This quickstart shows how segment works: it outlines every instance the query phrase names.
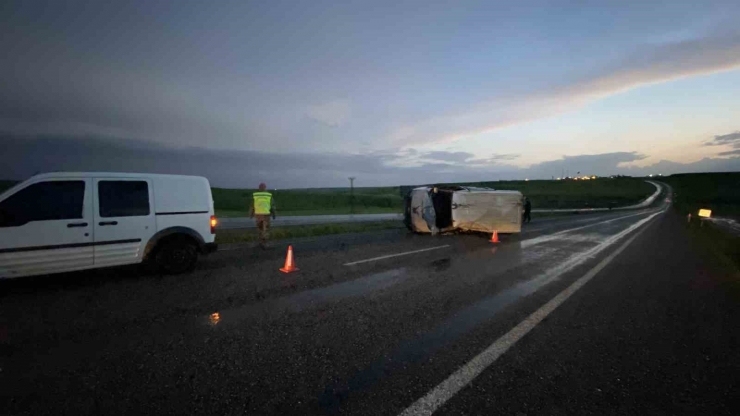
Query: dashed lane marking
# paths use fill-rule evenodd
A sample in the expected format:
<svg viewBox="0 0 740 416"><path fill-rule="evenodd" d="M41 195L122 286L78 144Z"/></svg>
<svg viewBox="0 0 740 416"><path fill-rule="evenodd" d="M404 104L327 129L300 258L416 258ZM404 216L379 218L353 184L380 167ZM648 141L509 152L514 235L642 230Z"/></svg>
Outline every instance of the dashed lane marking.
<svg viewBox="0 0 740 416"><path fill-rule="evenodd" d="M407 252L388 255L367 259L346 263L345 262L344 266L351 266L359 264L364 263L402 256L414 254L424 252L446 248L450 247L450 245L439 246L412 251Z"/></svg>

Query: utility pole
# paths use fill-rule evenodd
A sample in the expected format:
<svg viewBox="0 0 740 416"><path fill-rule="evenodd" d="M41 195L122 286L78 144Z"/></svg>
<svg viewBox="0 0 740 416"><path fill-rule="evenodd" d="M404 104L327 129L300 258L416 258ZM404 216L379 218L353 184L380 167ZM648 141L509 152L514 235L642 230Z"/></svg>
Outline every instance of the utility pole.
<svg viewBox="0 0 740 416"><path fill-rule="evenodd" d="M354 206L354 189L353 184L356 177L349 177L348 179L350 180L351 188L350 200L351 210L351 214L353 214L355 213Z"/></svg>

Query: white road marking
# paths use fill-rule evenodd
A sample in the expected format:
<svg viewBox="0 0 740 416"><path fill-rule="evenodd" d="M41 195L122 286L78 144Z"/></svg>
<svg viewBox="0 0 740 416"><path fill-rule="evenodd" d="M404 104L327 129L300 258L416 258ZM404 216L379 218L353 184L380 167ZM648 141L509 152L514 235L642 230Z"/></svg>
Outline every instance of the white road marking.
<svg viewBox="0 0 740 416"><path fill-rule="evenodd" d="M537 244L550 241L557 239L560 235L604 224L640 215L644 215L650 212L641 212L641 213L626 215L611 219L590 224L574 228L564 230L554 233L541 236L526 240L520 241L520 247L525 248Z"/></svg>
<svg viewBox="0 0 740 416"><path fill-rule="evenodd" d="M358 264L386 259L396 257L413 254L434 250L450 247L450 245L445 245L429 248L423 249L407 252L394 254L372 258L348 263L345 263L344 266L350 266Z"/></svg>
<svg viewBox="0 0 740 416"><path fill-rule="evenodd" d="M558 224L557 220L569 219L565 217L555 217L551 218L546 218L540 221L536 222L534 228L523 228L521 234L523 234L545 230L551 228L551 224L559 225ZM578 220L566 221L561 221L561 223L565 223L573 225L577 224L593 222L598 221L612 215L593 215ZM540 225L544 225L540 227L535 227Z"/></svg>
<svg viewBox="0 0 740 416"><path fill-rule="evenodd" d="M646 227L628 240L613 253L604 259L587 273L557 295L484 350L424 396L403 411L399 416L409 416L430 415L438 409L491 365L502 355L542 321L546 317L595 276L632 243L647 228ZM613 244L626 235L649 221L664 211L661 211L639 221L620 233L610 238L608 245Z"/></svg>

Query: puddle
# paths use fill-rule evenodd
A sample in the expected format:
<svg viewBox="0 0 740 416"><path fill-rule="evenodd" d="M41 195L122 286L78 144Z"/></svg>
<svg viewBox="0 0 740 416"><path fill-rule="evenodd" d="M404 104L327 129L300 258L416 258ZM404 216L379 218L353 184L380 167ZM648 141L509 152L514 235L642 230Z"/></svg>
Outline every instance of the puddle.
<svg viewBox="0 0 740 416"><path fill-rule="evenodd" d="M392 286L402 281L407 277L406 268L401 268L373 274L361 278L324 287L305 291L279 298L245 306L215 312L207 317L207 323L212 326L220 326L232 322L236 322L248 319L264 320L277 318L285 313L297 313L328 302L333 302L352 297L357 297Z"/></svg>

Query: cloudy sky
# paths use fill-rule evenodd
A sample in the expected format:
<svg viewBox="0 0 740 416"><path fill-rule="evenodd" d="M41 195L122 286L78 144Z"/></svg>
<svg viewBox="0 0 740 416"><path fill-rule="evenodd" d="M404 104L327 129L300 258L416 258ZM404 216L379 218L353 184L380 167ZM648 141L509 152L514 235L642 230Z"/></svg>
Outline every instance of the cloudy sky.
<svg viewBox="0 0 740 416"><path fill-rule="evenodd" d="M736 21L740 8L737 0L693 2L659 1L391 1L120 1L23 1L0 2L0 178L20 179L43 170L109 170L189 173L207 176L217 186L251 186L263 180L276 187L346 186L348 176L358 176L357 185L408 184L447 181L558 177L565 171L602 175L740 170L740 28Z"/></svg>

